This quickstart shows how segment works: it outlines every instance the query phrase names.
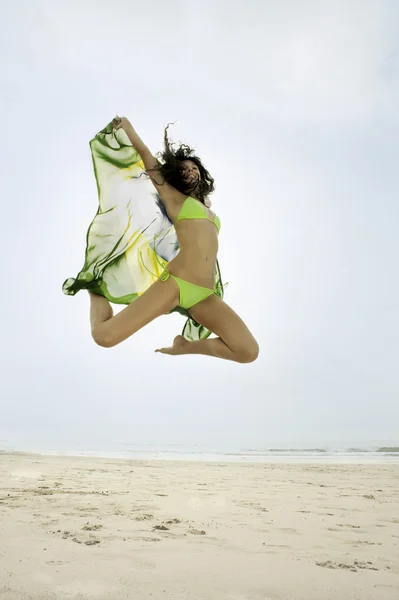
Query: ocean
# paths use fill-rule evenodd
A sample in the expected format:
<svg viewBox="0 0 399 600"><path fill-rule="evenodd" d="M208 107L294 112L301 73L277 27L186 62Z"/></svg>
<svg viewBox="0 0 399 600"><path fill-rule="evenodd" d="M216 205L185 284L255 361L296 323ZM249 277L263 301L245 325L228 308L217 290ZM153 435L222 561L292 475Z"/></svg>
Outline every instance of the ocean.
<svg viewBox="0 0 399 600"><path fill-rule="evenodd" d="M0 439L0 453L20 452L46 455L94 457L137 460L194 461L210 462L289 463L399 463L399 446L368 446L360 447L340 446L301 447L287 446L242 448L236 447L221 447L201 445L173 445L137 444L126 442L86 444L66 444L56 443L50 444L21 442L14 444Z"/></svg>

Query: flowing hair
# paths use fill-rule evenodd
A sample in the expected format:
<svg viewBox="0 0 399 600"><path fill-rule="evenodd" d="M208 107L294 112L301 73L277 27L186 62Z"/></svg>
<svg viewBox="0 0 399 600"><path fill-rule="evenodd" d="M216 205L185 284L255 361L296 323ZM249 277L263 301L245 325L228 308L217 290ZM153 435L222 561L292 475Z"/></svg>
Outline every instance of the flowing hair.
<svg viewBox="0 0 399 600"><path fill-rule="evenodd" d="M195 155L194 149L185 144L176 144L169 141L168 135L168 131L170 124L168 124L164 131L164 150L157 155L158 163L157 171L162 175L166 182L170 184L183 194L187 194L191 191L188 185L183 179L182 175L183 167L182 163L187 160L192 161L197 167L200 173L201 178L198 184L195 188L196 195L200 201L204 204L207 196L215 191L214 180L202 163L199 157Z"/></svg>

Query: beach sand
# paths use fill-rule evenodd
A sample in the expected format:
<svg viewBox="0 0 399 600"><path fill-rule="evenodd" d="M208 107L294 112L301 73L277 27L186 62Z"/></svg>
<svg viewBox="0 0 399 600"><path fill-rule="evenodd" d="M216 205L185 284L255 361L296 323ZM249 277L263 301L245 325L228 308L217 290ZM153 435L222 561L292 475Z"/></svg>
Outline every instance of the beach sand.
<svg viewBox="0 0 399 600"><path fill-rule="evenodd" d="M252 464L144 461L10 454L0 454L0 600L7 600L148 600L168 599L245 600L399 600L399 465L338 465Z"/></svg>

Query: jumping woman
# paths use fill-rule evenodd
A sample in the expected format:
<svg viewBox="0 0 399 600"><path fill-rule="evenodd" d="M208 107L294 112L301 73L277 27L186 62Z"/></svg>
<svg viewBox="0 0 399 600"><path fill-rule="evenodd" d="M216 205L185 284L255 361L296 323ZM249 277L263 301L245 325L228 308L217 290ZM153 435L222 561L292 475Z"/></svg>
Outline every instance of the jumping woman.
<svg viewBox="0 0 399 600"><path fill-rule="evenodd" d="M175 229L179 250L153 283L115 316L109 300L86 285L90 295L90 320L92 337L98 345L108 348L119 344L158 317L174 310L182 310L196 323L212 333L217 337L189 341L182 334L176 337L171 347L159 348L156 352L172 355L198 354L220 358L242 363L252 363L258 356L259 349L256 340L244 322L215 292L215 271L217 260L220 218L211 211L208 197L214 190L214 180L198 158L188 146L182 144L177 148L169 142L167 128L164 135L165 147L158 160L144 143L127 118L116 117L111 123L115 132L123 130L145 167L145 173L150 179L163 206L162 210Z"/></svg>

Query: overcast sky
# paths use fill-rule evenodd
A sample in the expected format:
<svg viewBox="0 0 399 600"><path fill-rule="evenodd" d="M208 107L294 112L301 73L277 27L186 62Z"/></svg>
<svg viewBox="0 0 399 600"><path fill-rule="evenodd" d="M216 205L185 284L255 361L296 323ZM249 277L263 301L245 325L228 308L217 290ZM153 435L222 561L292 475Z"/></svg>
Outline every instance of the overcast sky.
<svg viewBox="0 0 399 600"><path fill-rule="evenodd" d="M98 446L115 442L229 444L240 447L265 447L278 442L396 441L399 429L398 165L399 145L399 3L394 0L274 0L133 2L129 0L16 0L2 8L0 58L2 262L1 393L0 443L28 443L72 448L86 440ZM245 320L261 344L259 361L245 366L199 356L171 357L152 353L155 348L170 344L185 322L180 315L164 316L115 349L97 348L90 338L87 293L67 298L60 289L65 278L75 276L83 264L86 231L98 205L88 141L117 113L128 117L154 152L160 149L165 123L176 120L172 137L192 144L217 181L212 207L222 220L219 258L224 280L230 282L224 298Z"/></svg>

